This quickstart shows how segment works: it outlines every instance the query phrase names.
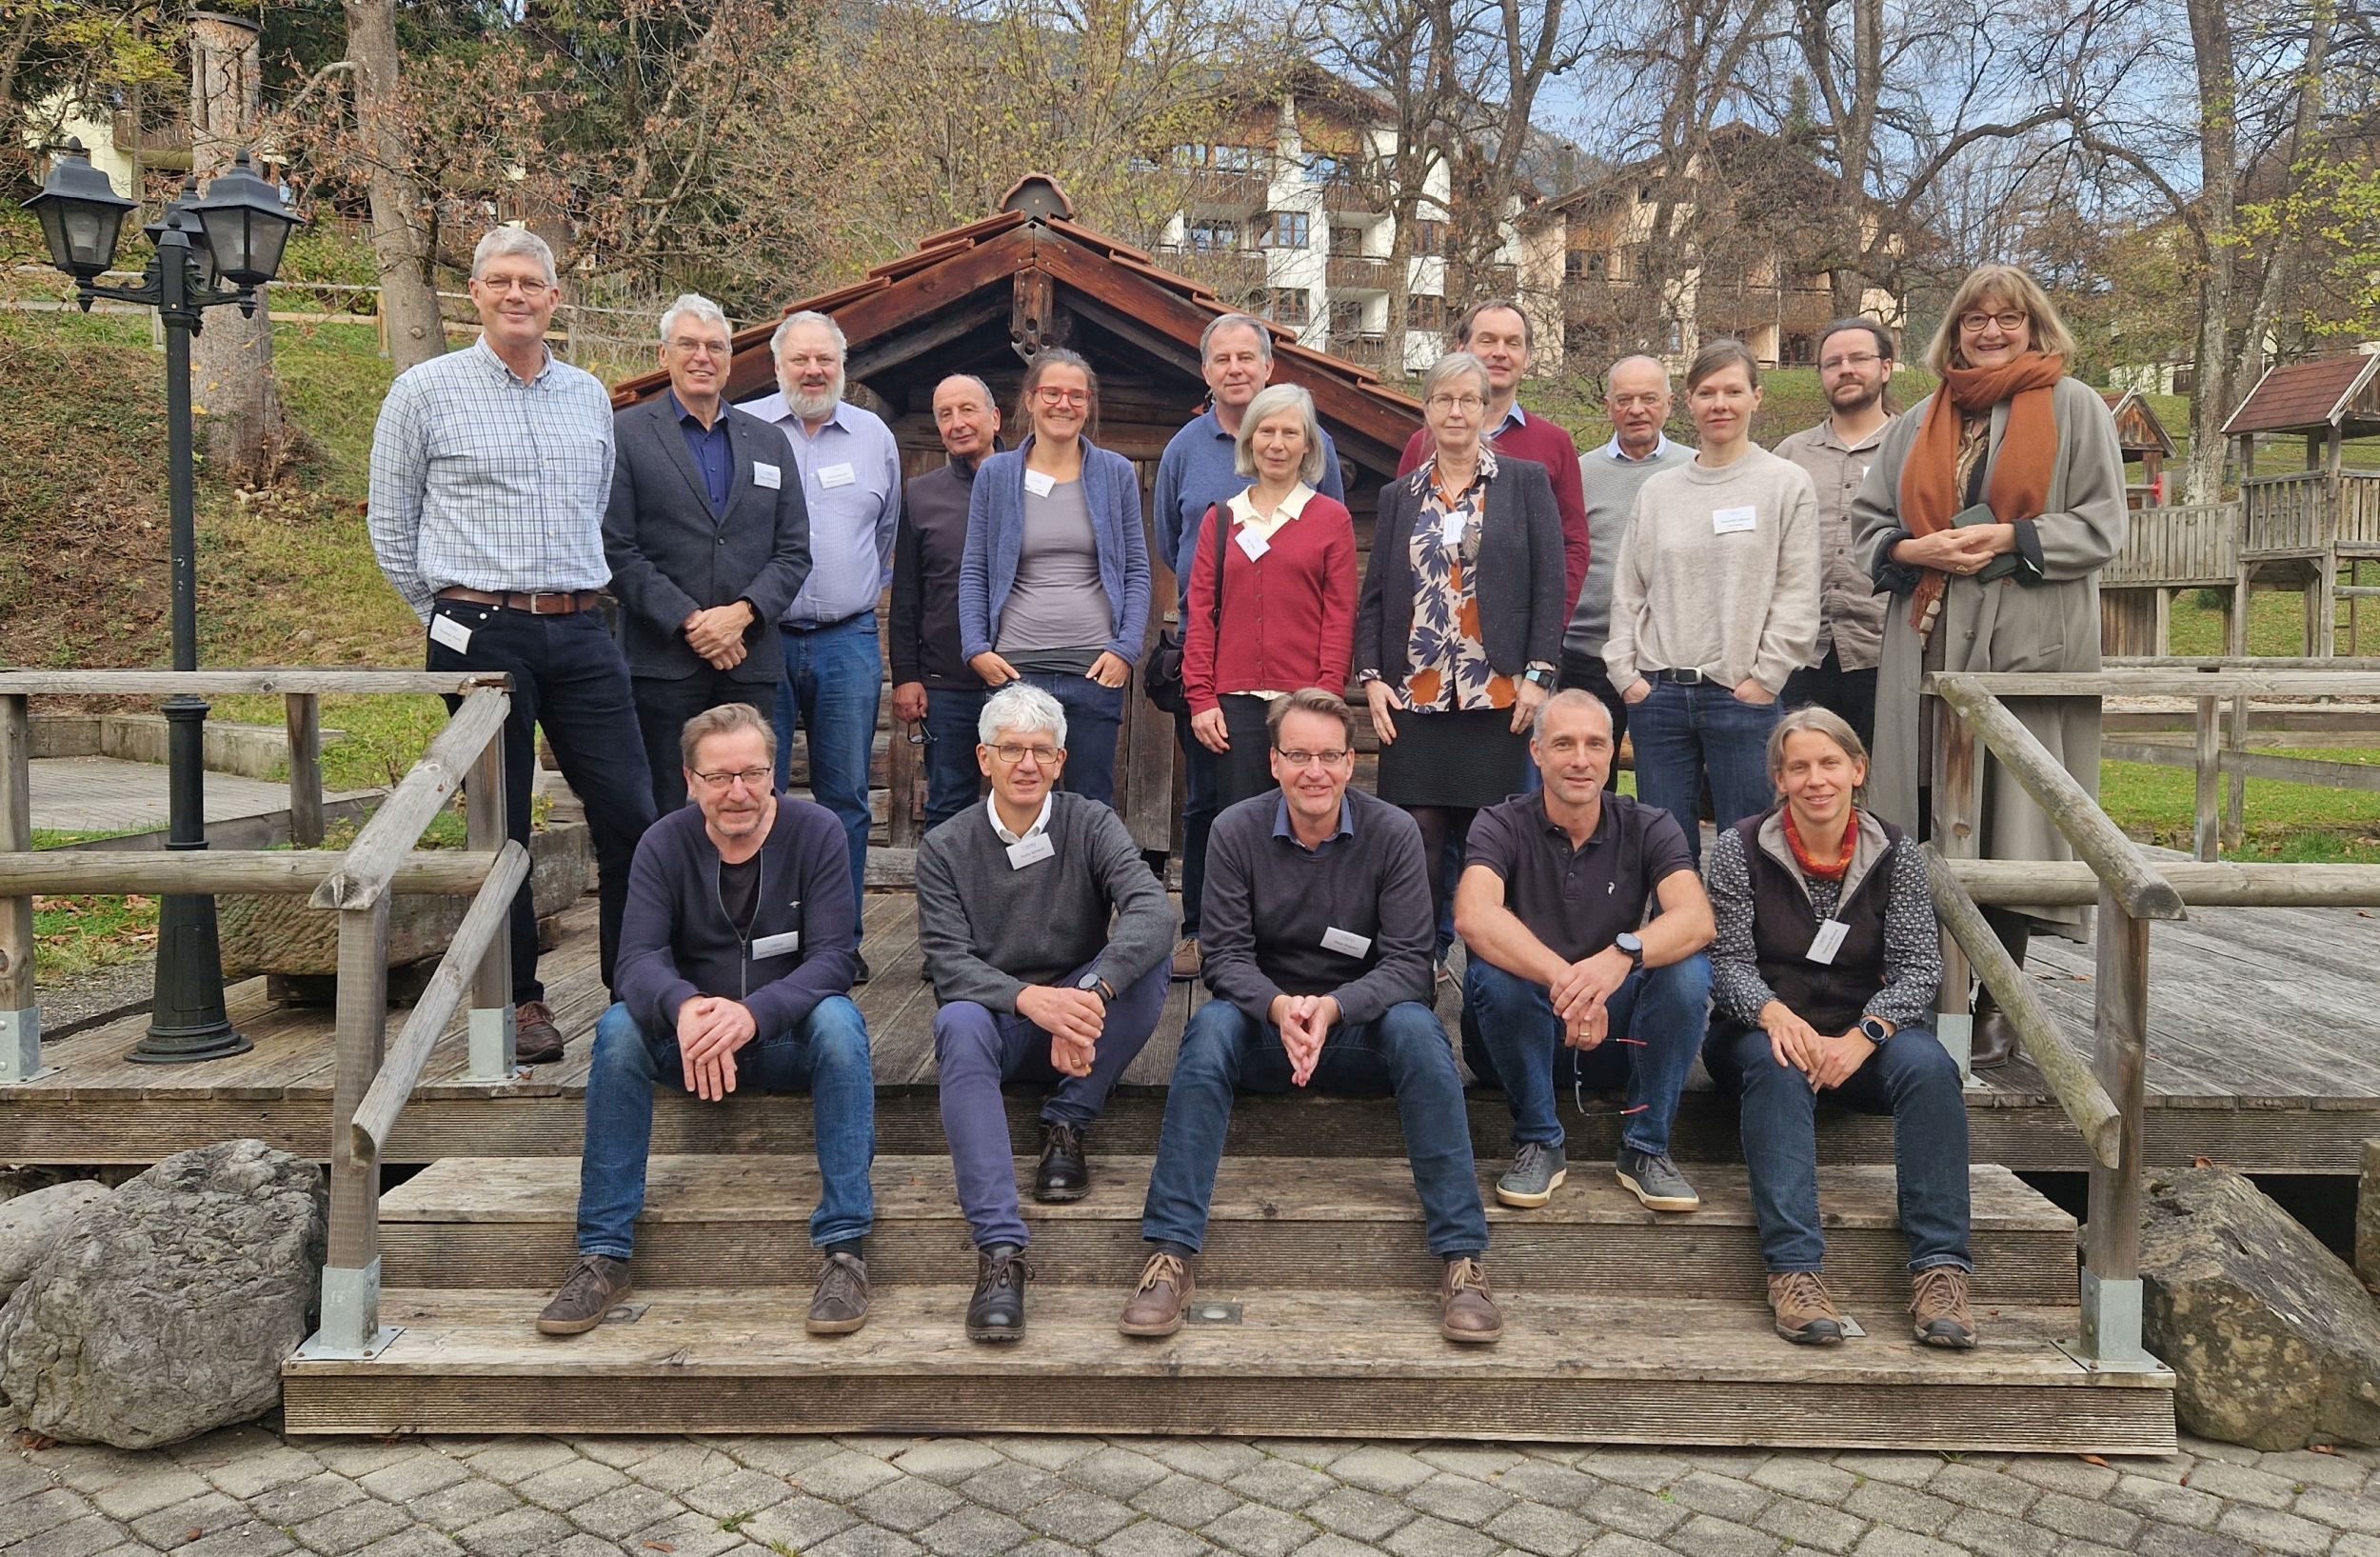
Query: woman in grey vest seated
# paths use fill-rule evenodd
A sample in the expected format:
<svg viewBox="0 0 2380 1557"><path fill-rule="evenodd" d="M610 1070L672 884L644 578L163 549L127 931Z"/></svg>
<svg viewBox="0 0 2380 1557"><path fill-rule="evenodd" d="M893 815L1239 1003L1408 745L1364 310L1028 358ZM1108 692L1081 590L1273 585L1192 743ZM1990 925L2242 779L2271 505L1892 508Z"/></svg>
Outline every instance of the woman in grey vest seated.
<svg viewBox="0 0 2380 1557"><path fill-rule="evenodd" d="M1768 742L1768 767L1782 804L1718 832L1703 869L1717 926L1712 955L1714 1005L1703 1058L1721 1088L1740 1093L1742 1141L1777 1333L1797 1344L1837 1344L1845 1325L1820 1276L1824 1250L1817 1188L1815 1114L1822 1096L1894 1119L1900 1223L1910 1242L1914 1338L1923 1345L1967 1349L1977 1342L1970 1307L1968 1120L1958 1068L1930 1028L1941 973L1938 928L1918 845L1856 804L1868 771L1868 753L1848 724L1830 710L1807 706L1783 716Z"/></svg>

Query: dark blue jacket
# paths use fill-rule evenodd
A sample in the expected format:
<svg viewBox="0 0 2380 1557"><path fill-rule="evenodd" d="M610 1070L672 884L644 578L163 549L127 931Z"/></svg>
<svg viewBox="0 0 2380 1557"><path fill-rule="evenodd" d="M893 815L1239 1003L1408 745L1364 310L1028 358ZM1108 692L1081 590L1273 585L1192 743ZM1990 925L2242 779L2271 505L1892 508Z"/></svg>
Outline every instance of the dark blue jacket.
<svg viewBox="0 0 2380 1557"><path fill-rule="evenodd" d="M721 902L719 855L699 808L688 806L664 816L645 830L633 858L616 968L615 993L643 1029L656 1039L674 1038L681 1006L698 994L737 998L750 1009L763 1037L783 1032L803 1023L822 998L848 992L856 970L857 932L847 841L840 820L819 805L780 795L774 823L762 849L764 863L750 943L737 932ZM749 955L750 944L788 932L800 933L799 947L760 959Z"/></svg>
<svg viewBox="0 0 2380 1557"><path fill-rule="evenodd" d="M1025 460L1034 441L1030 436L1019 449L994 454L981 466L973 486L959 599L963 657L969 659L996 649L1000 621L1019 569L1023 532ZM1151 575L1137 468L1124 456L1096 448L1087 437L1081 439L1084 495L1093 523L1101 577L1110 604L1114 636L1103 648L1132 666L1142 654L1151 589Z"/></svg>

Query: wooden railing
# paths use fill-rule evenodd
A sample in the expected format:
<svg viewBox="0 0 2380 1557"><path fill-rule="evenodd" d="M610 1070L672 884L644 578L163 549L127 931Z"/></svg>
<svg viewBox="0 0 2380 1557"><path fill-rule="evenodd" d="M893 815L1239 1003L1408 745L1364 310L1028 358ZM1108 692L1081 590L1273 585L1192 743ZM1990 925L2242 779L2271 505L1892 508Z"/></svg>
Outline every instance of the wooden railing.
<svg viewBox="0 0 2380 1557"><path fill-rule="evenodd" d="M2321 472L2302 472L2285 475L2249 478L2240 484L2245 519L2242 548L2248 554L2320 552L2331 544L2331 526L2326 522L2324 498L2327 479Z"/></svg>
<svg viewBox="0 0 2380 1557"><path fill-rule="evenodd" d="M2132 511L2127 545L2100 574L2102 588L2162 586L2169 587L2231 586L2236 583L2241 509L2237 503L2145 508Z"/></svg>
<svg viewBox="0 0 2380 1557"><path fill-rule="evenodd" d="M2188 904L2267 907L2380 906L2380 865L2155 865L2130 840L2006 705L2001 697L2190 696L2201 699L2201 751L2211 751L2213 704L2252 694L2380 696L2380 673L2352 669L2276 669L2234 660L2184 669L2152 666L2071 673L1936 673L1926 679L1936 711L1930 877L1946 941L1938 1029L1965 1070L1971 1034L1970 966L2016 1028L2025 1050L2092 1152L2080 1282L2081 1335L2072 1354L2094 1370L2138 1370L2157 1366L2142 1347L2142 1296L2139 1268L2147 1039L2149 928L2153 921L2185 919ZM1982 907L2042 908L2096 904L2093 1047L2088 1062L2067 1042L1983 917ZM2068 865L1979 860L1983 769L1978 742L2040 807L2081 858ZM2204 809L2210 769L2200 780Z"/></svg>
<svg viewBox="0 0 2380 1557"><path fill-rule="evenodd" d="M362 1357L384 1344L379 1319L379 1168L381 1151L433 1048L468 989L469 1080L498 1083L512 1080L514 1040L507 923L513 899L530 869L526 849L506 835L504 739L509 694L504 676L400 671L0 672L0 1030L11 1039L0 1051L0 1082L40 1074L39 1022L32 983L31 894L36 891L309 892L312 907L339 914L329 1233L319 1332L307 1344L310 1355ZM298 790L311 789L314 843L320 841L320 775L311 747L317 698L326 692L460 695L453 717L345 850L70 853L30 851L28 697L38 694L273 693L291 698L293 820L307 814ZM471 894L471 905L392 1049L385 1046L390 903L396 891ZM421 835L466 778L466 851L418 851Z"/></svg>

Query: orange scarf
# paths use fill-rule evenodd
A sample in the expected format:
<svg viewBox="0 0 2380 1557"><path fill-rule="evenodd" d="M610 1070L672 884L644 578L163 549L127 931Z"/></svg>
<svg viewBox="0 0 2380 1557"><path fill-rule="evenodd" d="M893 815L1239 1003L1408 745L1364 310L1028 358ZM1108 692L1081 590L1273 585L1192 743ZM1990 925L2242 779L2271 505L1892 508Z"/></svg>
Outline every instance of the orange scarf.
<svg viewBox="0 0 2380 1557"><path fill-rule="evenodd" d="M1899 518L1914 536L1924 536L1946 529L1966 505L1955 475L1963 413L1987 411L2005 402L2010 408L2006 430L1993 466L1985 501L2001 523L2035 518L2044 512L2058 446L2052 393L2066 366L2063 356L2028 353L2003 366L1986 369L1954 367L1945 373L1904 466L1899 491ZM1910 622L1921 630L1951 575L1938 569L1927 569L1914 594Z"/></svg>

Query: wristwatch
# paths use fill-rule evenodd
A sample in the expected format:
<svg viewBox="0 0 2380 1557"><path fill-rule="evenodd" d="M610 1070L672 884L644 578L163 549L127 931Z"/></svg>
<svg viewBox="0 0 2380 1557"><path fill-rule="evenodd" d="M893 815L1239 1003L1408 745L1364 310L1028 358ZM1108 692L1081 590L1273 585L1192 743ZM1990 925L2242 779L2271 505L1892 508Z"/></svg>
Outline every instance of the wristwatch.
<svg viewBox="0 0 2380 1557"><path fill-rule="evenodd" d="M1884 1046L1893 1035L1892 1029L1879 1018L1870 1015L1861 1017L1856 1029L1873 1044L1878 1047Z"/></svg>
<svg viewBox="0 0 2380 1557"><path fill-rule="evenodd" d="M1633 932L1623 931L1615 937L1612 945L1629 958L1633 971L1641 971L1644 967L1644 945L1639 936Z"/></svg>
<svg viewBox="0 0 2380 1557"><path fill-rule="evenodd" d="M1097 994L1104 1005L1112 1005L1116 996L1112 988L1095 972L1086 972L1077 983L1076 988Z"/></svg>
<svg viewBox="0 0 2380 1557"><path fill-rule="evenodd" d="M1533 665L1524 669L1521 678L1550 691L1555 689L1557 678L1555 669L1539 665Z"/></svg>

